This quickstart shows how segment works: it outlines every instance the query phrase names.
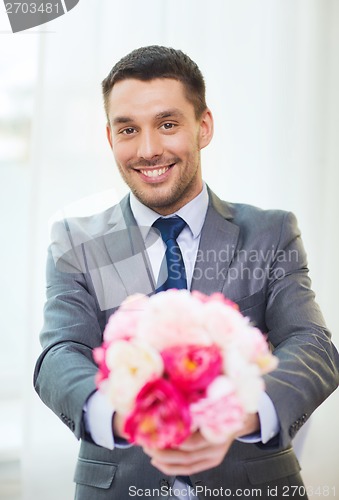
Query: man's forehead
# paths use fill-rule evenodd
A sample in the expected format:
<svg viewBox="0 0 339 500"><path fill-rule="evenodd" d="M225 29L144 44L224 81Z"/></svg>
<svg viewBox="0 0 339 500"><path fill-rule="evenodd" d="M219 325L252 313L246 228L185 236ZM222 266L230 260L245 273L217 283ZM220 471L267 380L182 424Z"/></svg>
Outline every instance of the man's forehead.
<svg viewBox="0 0 339 500"><path fill-rule="evenodd" d="M148 79L142 79L135 77L128 77L117 81L113 86L112 90L122 86L133 85L141 87L154 86L170 86L172 85L184 88L184 84L178 79L171 77L160 77Z"/></svg>
<svg viewBox="0 0 339 500"><path fill-rule="evenodd" d="M117 82L112 89L109 98L109 113L112 117L130 117L135 115L142 111L146 114L151 114L156 118L158 118L175 115L179 117L184 115L190 107L193 111L193 106L186 96L185 89L182 83L178 80L166 78L161 78L152 80L145 81L134 79L127 79Z"/></svg>

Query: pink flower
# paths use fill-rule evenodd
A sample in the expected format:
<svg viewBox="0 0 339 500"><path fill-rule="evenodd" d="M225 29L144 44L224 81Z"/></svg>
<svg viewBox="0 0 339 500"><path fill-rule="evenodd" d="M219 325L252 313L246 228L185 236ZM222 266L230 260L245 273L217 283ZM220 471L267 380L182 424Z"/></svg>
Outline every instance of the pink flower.
<svg viewBox="0 0 339 500"><path fill-rule="evenodd" d="M164 350L161 354L164 362L165 372L169 379L185 396L190 401L195 401L204 395L207 387L216 376L221 374L222 366L222 359L219 348L214 345L207 346L193 345L179 345Z"/></svg>
<svg viewBox="0 0 339 500"><path fill-rule="evenodd" d="M252 326L248 323L245 327L240 330L237 336L234 336L232 342L232 346L228 346L224 356L225 364L225 371L229 372L229 361L226 359L236 351L238 352L238 356L244 362L249 365L250 364L256 366L259 370L260 374L265 374L270 372L276 368L278 364L278 358L271 353L270 348L265 336L261 332L260 330Z"/></svg>
<svg viewBox="0 0 339 500"><path fill-rule="evenodd" d="M204 438L212 443L220 443L224 442L236 432L240 430L243 424L245 416L245 411L238 397L234 386L230 380L224 376L219 376L208 386L206 397L190 405L190 410L192 418L192 431L199 429Z"/></svg>
<svg viewBox="0 0 339 500"><path fill-rule="evenodd" d="M193 297L188 290L167 290L169 291L159 293L151 297L139 325L138 334L143 340L147 342L160 351L166 348L177 345L186 344L194 344L209 345L212 343L206 330L202 318L202 307L201 302Z"/></svg>
<svg viewBox="0 0 339 500"><path fill-rule="evenodd" d="M144 310L147 305L149 299L150 298L142 294L135 294L128 297L122 303L117 311L111 315L104 331L103 337L106 342L111 342L117 340L129 340L136 335L139 322Z"/></svg>
<svg viewBox="0 0 339 500"><path fill-rule="evenodd" d="M270 372L275 369L278 365L278 358L271 353L267 340L258 328L253 328L251 334L249 331L247 335L252 337L251 341L249 344L251 348L249 355L250 361L256 363L260 370L260 374L265 374Z"/></svg>
<svg viewBox="0 0 339 500"><path fill-rule="evenodd" d="M98 370L95 377L96 386L99 387L102 381L103 381L109 377L110 370L107 365L106 362L106 352L109 346L109 344L104 342L102 346L98 347L93 350L93 358L96 363L98 366Z"/></svg>
<svg viewBox="0 0 339 500"><path fill-rule="evenodd" d="M137 396L133 410L126 418L124 427L124 431L131 442L142 446L155 447L160 449L167 448L178 445L184 441L190 433L191 419L188 407L180 393L167 381L163 379L157 379L146 384L141 390Z"/></svg>
<svg viewBox="0 0 339 500"><path fill-rule="evenodd" d="M210 301L204 304L202 313L203 315L204 326L207 333L214 343L225 349L228 349L230 343L240 335L245 329L249 327L249 320L245 317L235 308L216 300L214 301Z"/></svg>

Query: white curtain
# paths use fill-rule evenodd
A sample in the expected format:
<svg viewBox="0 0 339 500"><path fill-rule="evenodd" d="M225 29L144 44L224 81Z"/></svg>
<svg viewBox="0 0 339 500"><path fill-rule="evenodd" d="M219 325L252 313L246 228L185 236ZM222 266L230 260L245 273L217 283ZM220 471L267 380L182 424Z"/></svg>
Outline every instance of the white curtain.
<svg viewBox="0 0 339 500"><path fill-rule="evenodd" d="M39 50L31 156L28 170L7 178L7 184L0 182L0 190L13 189L13 197L6 197L6 222L21 220L22 234L8 258L10 264L21 263L19 281L11 284L14 291L19 286L25 290L22 309L25 327L19 334L15 327L15 304L3 335L16 335L25 347L25 366L22 387L24 405L21 456L24 500L69 500L73 493L72 478L78 444L71 434L34 394L31 384L33 365L40 351L38 335L41 326L44 297L44 271L49 219L58 209L79 199L104 192L93 201L114 202L127 191L118 174L105 137L105 118L102 106L100 83L117 60L135 47L152 44L169 45L187 52L200 66L206 78L208 103L216 119L214 141L203 153L204 180L224 199L249 203L266 208L281 208L296 212L306 246L314 288L335 340L339 346L337 306L339 274L337 263L339 200L336 192L339 185L339 2L334 0L149 0L124 2L112 0L82 0L70 13L40 28L47 33L38 34ZM319 408L313 417L301 459L305 483L311 487L339 487L337 474L339 439L337 421L339 398L337 392ZM22 199L16 199L15 190L20 182L26 186ZM10 283L10 265L3 271ZM14 35L6 35L8 44ZM21 34L21 44L28 37Z"/></svg>

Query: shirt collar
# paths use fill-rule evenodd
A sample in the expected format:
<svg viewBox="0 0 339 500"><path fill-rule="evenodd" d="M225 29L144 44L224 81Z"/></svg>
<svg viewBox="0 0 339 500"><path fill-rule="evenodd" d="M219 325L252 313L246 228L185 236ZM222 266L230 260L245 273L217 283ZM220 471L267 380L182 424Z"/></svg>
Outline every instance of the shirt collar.
<svg viewBox="0 0 339 500"><path fill-rule="evenodd" d="M180 216L186 222L192 233L194 239L200 235L205 218L208 206L208 194L206 185L204 182L202 191L192 200L176 212L165 217L170 217L176 215ZM130 203L131 209L138 226L151 228L152 224L161 216L159 214L143 204L137 199L133 193L130 193ZM148 230L144 236L146 238L148 234Z"/></svg>

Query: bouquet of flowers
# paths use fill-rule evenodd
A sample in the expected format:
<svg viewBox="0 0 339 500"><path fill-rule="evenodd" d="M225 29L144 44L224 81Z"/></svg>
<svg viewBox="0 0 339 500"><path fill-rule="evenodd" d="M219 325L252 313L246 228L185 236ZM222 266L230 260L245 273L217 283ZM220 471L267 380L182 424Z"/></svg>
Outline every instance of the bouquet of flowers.
<svg viewBox="0 0 339 500"><path fill-rule="evenodd" d="M184 290L169 290L150 297L140 294L128 297L110 318L105 328L102 346L94 349L94 358L99 367L96 377L97 388L107 395L114 409L124 417L124 430L130 442L149 447L166 448L179 445L192 433L199 429L203 436L212 443L222 442L242 427L246 413L256 413L260 396L264 388L263 375L277 367L277 358L271 354L265 336L239 312L237 305L218 293L208 296L201 293Z"/></svg>

